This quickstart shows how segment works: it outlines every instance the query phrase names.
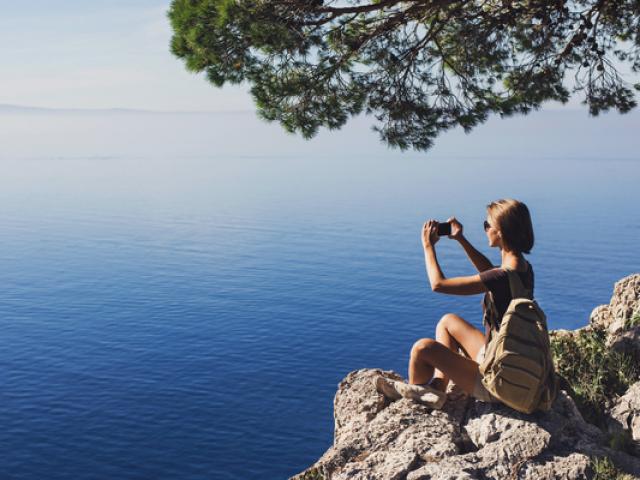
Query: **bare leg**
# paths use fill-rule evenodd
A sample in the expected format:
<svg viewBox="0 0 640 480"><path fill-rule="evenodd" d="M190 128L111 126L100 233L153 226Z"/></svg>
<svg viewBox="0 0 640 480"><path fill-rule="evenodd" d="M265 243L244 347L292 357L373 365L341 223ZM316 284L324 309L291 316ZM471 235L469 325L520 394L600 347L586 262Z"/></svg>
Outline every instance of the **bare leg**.
<svg viewBox="0 0 640 480"><path fill-rule="evenodd" d="M436 341L445 346L457 354L461 347L472 360L476 358L477 354L484 343L484 334L461 317L454 314L450 313L443 316L436 326ZM449 382L449 376L439 369L434 369L432 387L445 391Z"/></svg>
<svg viewBox="0 0 640 480"><path fill-rule="evenodd" d="M409 366L409 384L420 384L427 383L432 377L436 369L443 373L446 378L450 378L466 392L472 394L476 379L479 373L478 364L474 361L454 352L448 347L432 339L424 338L416 342L412 348Z"/></svg>

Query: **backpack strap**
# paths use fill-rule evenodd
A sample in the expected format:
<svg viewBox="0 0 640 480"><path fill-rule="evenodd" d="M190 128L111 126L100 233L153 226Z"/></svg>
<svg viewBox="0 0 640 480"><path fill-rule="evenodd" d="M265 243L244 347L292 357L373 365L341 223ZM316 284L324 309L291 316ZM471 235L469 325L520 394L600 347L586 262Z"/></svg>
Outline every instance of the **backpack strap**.
<svg viewBox="0 0 640 480"><path fill-rule="evenodd" d="M496 317L496 308L492 292L488 291L485 296L483 300L483 324L486 323L489 327L489 337L488 342L492 337L495 330L497 335L497 326L498 320Z"/></svg>

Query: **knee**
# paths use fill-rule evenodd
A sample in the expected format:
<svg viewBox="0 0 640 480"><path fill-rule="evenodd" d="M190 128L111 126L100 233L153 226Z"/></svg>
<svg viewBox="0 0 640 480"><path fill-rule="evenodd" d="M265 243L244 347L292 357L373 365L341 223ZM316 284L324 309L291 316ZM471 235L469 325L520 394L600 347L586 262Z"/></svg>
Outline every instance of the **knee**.
<svg viewBox="0 0 640 480"><path fill-rule="evenodd" d="M437 324L436 327L437 330L448 330L451 325L455 320L458 317L454 314L452 313L448 313L444 315L443 315Z"/></svg>
<svg viewBox="0 0 640 480"><path fill-rule="evenodd" d="M429 352L437 342L435 340L428 338L424 338L415 342L411 350L411 357L417 357Z"/></svg>

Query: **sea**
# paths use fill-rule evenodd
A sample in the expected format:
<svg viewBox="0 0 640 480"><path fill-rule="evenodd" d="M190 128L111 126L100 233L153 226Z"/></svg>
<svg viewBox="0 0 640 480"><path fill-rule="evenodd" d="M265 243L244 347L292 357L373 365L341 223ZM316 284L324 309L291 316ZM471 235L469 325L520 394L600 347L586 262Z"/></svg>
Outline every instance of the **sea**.
<svg viewBox="0 0 640 480"><path fill-rule="evenodd" d="M481 327L480 296L450 296L430 291L419 237L424 221L454 216L463 224L465 236L497 265L500 252L489 247L482 227L489 201L515 197L529 205L535 230L535 245L528 258L535 270L535 293L552 329L573 329L587 324L592 308L609 302L615 281L640 271L639 159L635 158L554 156L522 158L463 155L387 157L353 153L309 156L248 155L94 155L3 157L0 167L0 478L9 480L146 479L201 480L286 479L314 463L333 442L333 399L339 382L351 371L366 368L393 370L406 377L409 352L416 339L434 336L435 323L450 311ZM473 275L474 268L456 241L443 237L435 247L445 276Z"/></svg>

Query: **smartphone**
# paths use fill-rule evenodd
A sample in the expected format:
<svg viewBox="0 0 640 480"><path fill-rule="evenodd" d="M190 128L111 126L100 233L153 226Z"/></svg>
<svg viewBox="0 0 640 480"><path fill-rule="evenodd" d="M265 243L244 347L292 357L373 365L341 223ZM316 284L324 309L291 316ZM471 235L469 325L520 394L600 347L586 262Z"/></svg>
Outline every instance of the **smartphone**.
<svg viewBox="0 0 640 480"><path fill-rule="evenodd" d="M445 223L439 223L438 226L438 230L437 232L439 236L446 236L451 235L451 223L447 222L443 222Z"/></svg>

